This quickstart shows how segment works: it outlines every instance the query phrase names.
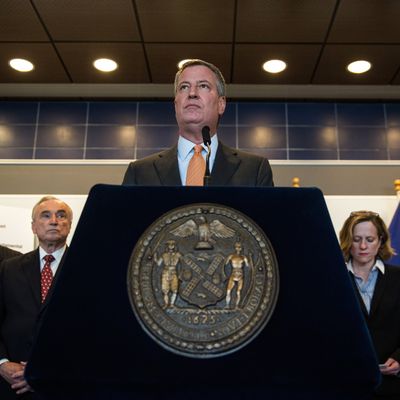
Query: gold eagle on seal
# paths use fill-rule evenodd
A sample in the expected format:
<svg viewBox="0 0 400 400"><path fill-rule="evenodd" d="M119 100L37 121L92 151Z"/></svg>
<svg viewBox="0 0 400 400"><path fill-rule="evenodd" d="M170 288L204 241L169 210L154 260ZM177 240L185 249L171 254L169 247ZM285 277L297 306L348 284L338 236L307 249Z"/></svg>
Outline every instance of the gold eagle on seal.
<svg viewBox="0 0 400 400"><path fill-rule="evenodd" d="M214 236L218 238L230 238L235 236L235 231L227 226L217 219L214 220L209 224L204 216L199 216L197 224L194 219L191 219L171 231L172 234L178 237L188 237L192 235L197 235L199 240L195 247L196 250L204 250L213 249L213 245L216 242L211 238Z"/></svg>

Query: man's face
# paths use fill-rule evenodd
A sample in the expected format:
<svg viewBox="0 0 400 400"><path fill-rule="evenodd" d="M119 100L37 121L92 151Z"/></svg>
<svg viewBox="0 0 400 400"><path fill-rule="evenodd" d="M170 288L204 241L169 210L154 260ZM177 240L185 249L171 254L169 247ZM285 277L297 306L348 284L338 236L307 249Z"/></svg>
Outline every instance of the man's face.
<svg viewBox="0 0 400 400"><path fill-rule="evenodd" d="M58 243L65 243L66 240L71 228L72 218L70 210L63 201L56 200L48 200L38 205L33 215L32 228L33 233L36 234L41 244Z"/></svg>
<svg viewBox="0 0 400 400"><path fill-rule="evenodd" d="M194 65L186 68L182 73L179 78L177 86L177 91L175 95L175 109L177 121L181 134L195 132L200 132L205 125L209 126L212 134L216 132L219 116L223 114L226 104L226 100L224 96L219 96L217 90L217 80L215 75L208 67L201 65Z"/></svg>

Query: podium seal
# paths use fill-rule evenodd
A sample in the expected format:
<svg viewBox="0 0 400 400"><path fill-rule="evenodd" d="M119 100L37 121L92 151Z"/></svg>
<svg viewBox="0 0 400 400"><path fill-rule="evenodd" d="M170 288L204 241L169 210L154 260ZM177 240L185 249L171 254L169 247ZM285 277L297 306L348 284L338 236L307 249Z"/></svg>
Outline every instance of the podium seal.
<svg viewBox="0 0 400 400"><path fill-rule="evenodd" d="M222 205L205 203L188 205L169 211L147 228L135 246L129 263L128 274L128 291L133 311L142 328L160 345L168 350L181 355L196 358L208 358L226 355L240 349L256 337L271 318L277 299L279 287L279 275L277 261L270 242L260 227L247 216L236 210Z"/></svg>

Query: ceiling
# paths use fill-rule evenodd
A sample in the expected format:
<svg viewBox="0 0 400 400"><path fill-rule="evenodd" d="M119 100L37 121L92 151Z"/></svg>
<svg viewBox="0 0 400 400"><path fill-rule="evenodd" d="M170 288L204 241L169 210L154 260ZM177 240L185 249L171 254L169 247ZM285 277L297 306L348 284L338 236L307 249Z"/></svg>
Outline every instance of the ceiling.
<svg viewBox="0 0 400 400"><path fill-rule="evenodd" d="M170 84L173 80L178 60L188 58L202 58L219 66L229 84L248 85L400 85L400 0L1 0L0 5L0 84L20 83L85 84ZM289 66L281 74L267 74L261 68L264 61L275 58L284 59ZM120 68L108 74L95 70L92 65L95 58L111 58L118 62ZM26 58L34 63L35 69L28 73L18 73L7 66L10 58ZM368 59L372 64L372 69L363 75L350 74L346 69L347 64L357 59Z"/></svg>

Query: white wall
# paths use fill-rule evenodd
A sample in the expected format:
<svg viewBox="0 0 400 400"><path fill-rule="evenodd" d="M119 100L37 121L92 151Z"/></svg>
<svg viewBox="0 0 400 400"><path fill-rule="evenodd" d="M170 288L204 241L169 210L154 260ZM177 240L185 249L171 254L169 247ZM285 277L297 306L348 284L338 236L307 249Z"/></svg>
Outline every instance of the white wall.
<svg viewBox="0 0 400 400"><path fill-rule="evenodd" d="M373 211L378 213L388 226L390 223L399 201L397 197L395 195L391 196L325 196L325 199L337 236L345 220L352 211L367 210Z"/></svg>

